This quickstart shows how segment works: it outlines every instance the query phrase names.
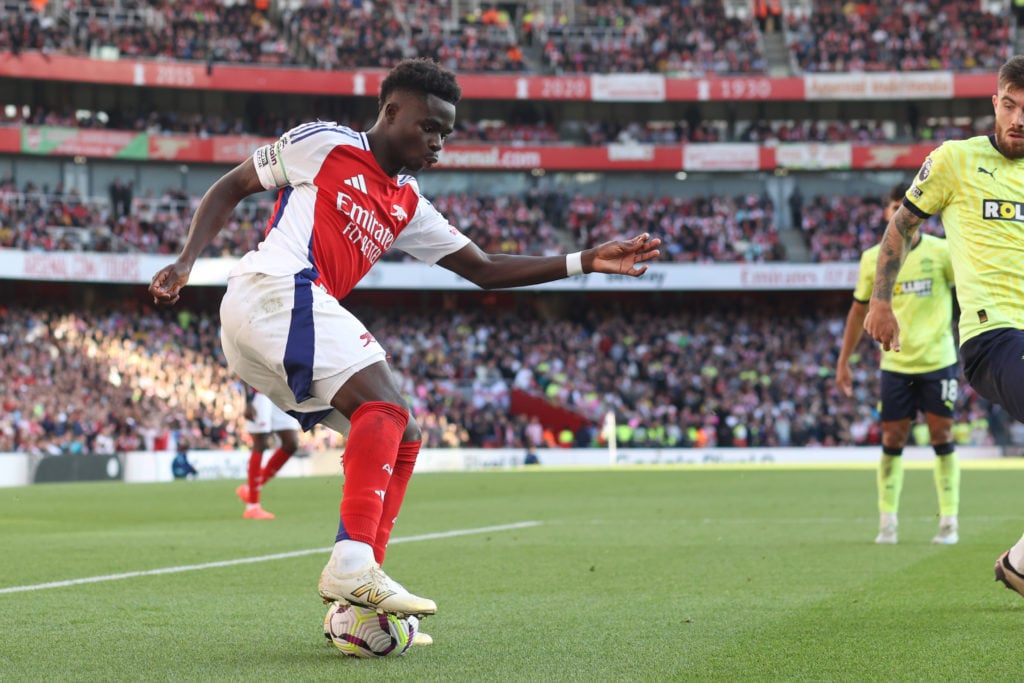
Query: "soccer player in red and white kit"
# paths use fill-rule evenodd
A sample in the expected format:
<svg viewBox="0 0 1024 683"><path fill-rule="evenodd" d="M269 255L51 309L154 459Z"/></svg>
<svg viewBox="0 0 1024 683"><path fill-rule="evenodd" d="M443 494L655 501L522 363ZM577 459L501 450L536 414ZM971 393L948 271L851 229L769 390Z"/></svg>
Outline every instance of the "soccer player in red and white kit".
<svg viewBox="0 0 1024 683"><path fill-rule="evenodd" d="M296 127L217 180L197 207L180 257L154 275L149 289L157 304L175 304L197 258L245 196L278 188L278 201L263 242L232 270L221 306L222 344L231 370L299 420L305 430L317 423L339 430L351 423L344 456L344 478L337 542L320 578L319 591L325 601L341 600L398 615L428 615L436 612L434 601L410 593L380 568L420 448L421 430L409 412L377 340L340 302L389 248L398 248L427 263L436 263L485 289L525 286L591 272L639 276L659 254L660 240L645 234L561 256L529 256L486 253L450 224L420 193L412 174L435 164L453 127L461 91L454 74L425 59L405 60L389 72L380 87L378 119L364 134L321 120Z"/></svg>
<svg viewBox="0 0 1024 683"><path fill-rule="evenodd" d="M262 487L271 480L298 449L298 436L299 422L273 403L268 396L246 385L245 427L252 440L252 448L247 470L247 482L236 489L236 493L246 506L242 516L246 519L261 520L275 519L275 515L263 509L261 502ZM280 444L263 467L263 456L276 434Z"/></svg>

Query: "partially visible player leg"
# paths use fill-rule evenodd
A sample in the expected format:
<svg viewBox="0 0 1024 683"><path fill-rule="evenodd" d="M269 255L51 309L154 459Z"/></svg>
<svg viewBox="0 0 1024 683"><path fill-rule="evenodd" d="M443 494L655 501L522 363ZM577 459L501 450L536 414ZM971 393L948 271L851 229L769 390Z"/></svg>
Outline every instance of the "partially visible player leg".
<svg viewBox="0 0 1024 683"><path fill-rule="evenodd" d="M419 434L419 429L414 420L410 420L410 426L406 428L406 433L399 447L393 474L385 496L381 520L373 546L375 559L379 564L383 565L390 536L397 521L398 513L402 506L408 485L413 473L414 467L421 445ZM410 437L410 427L415 429L416 437Z"/></svg>
<svg viewBox="0 0 1024 683"><path fill-rule="evenodd" d="M261 472L261 480L264 485L276 475L281 468L291 457L295 452L296 449L287 447L282 445L274 452Z"/></svg>
<svg viewBox="0 0 1024 683"><path fill-rule="evenodd" d="M383 565L390 536L397 521L398 514L403 502L407 488L412 476L416 460L422 443L418 424L411 418L399 449L394 471L385 496L382 517L374 544L374 555L378 564ZM413 646L428 646L433 644L433 637L420 629L416 631L412 641Z"/></svg>
<svg viewBox="0 0 1024 683"><path fill-rule="evenodd" d="M958 528L958 518L960 475L960 466L954 443L945 443L934 446L936 457L934 467L934 478L939 502L940 514L939 528L936 536L932 539L932 543L947 545L955 544L959 541Z"/></svg>
<svg viewBox="0 0 1024 683"><path fill-rule="evenodd" d="M917 412L917 399L913 390L913 379L907 375L882 370L881 377L881 416L883 453L877 471L877 481L879 520L879 532L874 542L880 544L896 544L898 540L898 512L904 477L903 449L909 438L912 418Z"/></svg>
<svg viewBox="0 0 1024 683"><path fill-rule="evenodd" d="M938 531L931 541L936 544L949 545L958 543L958 518L960 475L960 467L958 457L952 439L952 416L938 415L928 410L925 415L930 431L933 448L936 456L933 473L939 505L940 518ZM956 396L952 396L948 399L952 403Z"/></svg>
<svg viewBox="0 0 1024 683"><path fill-rule="evenodd" d="M877 478L879 520L879 532L875 539L875 543L882 544L896 544L898 540L898 511L903 481L903 470L902 447L896 448L883 446L883 453L878 466Z"/></svg>
<svg viewBox="0 0 1024 683"><path fill-rule="evenodd" d="M1024 355L1024 331L1015 329L1001 329L985 333L965 342L961 348L965 375L972 388L985 398L1000 404L1014 419L1024 422L1024 363L1020 363ZM995 563L995 580L1003 583L1006 587L1024 596L1024 536L1008 550L1001 554Z"/></svg>
<svg viewBox="0 0 1024 683"><path fill-rule="evenodd" d="M247 472L247 482L236 489L237 496L247 504L243 514L244 519L272 520L275 516L261 508L260 497L262 484L261 473L263 454L268 446L269 435L271 431L271 414L274 407L270 399L264 394L255 392L247 398L245 427L252 440L252 445Z"/></svg>
<svg viewBox="0 0 1024 683"><path fill-rule="evenodd" d="M338 536L332 555L322 573L319 590L325 601L342 600L396 614L421 616L436 613L436 606L433 601L412 594L384 573L375 560L373 546L381 522L386 494L409 417L404 401L385 362L378 362L355 373L336 393L332 405L341 415L347 415L351 423L344 459L345 476Z"/></svg>
<svg viewBox="0 0 1024 683"><path fill-rule="evenodd" d="M933 472L939 506L939 529L931 541L936 544L949 545L959 543L958 518L960 475L960 467L952 437L953 413L958 394L959 376L959 367L955 364L943 369L929 373L917 385L921 409L924 413L930 433L930 442L936 455Z"/></svg>
<svg viewBox="0 0 1024 683"><path fill-rule="evenodd" d="M263 509L260 501L262 485L261 472L263 455L267 441L267 433L252 433L253 447L248 464L247 479L247 484L241 485L236 490L237 495L245 501L246 507L243 513L244 519L256 519L261 520L274 519L274 515Z"/></svg>
<svg viewBox="0 0 1024 683"><path fill-rule="evenodd" d="M904 477L903 448L910 431L910 419L896 421L886 421L882 423L883 433L883 452L877 472L878 506L880 518L878 535L874 541L879 544L896 544L898 540L898 512Z"/></svg>
<svg viewBox="0 0 1024 683"><path fill-rule="evenodd" d="M270 418L271 430L278 438L280 442L279 446L273 453L260 473L261 483L264 485L273 478L298 449L299 444L298 439L299 422L293 417L276 405L273 405Z"/></svg>
<svg viewBox="0 0 1024 683"><path fill-rule="evenodd" d="M260 474L261 483L264 485L273 478L298 449L298 423L282 412L283 415L296 424L288 429L274 430L280 441L280 445L271 456Z"/></svg>

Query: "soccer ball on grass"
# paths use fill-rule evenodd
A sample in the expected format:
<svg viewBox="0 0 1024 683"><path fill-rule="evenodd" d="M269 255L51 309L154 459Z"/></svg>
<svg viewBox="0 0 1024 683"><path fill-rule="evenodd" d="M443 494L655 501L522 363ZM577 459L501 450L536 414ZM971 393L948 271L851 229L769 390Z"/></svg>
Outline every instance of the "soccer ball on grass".
<svg viewBox="0 0 1024 683"><path fill-rule="evenodd" d="M341 602L332 602L324 619L323 626L325 638L346 655L362 658L376 658L390 656L399 656L408 650L418 629L418 619L414 616L402 618L387 614L378 614L375 610Z"/></svg>

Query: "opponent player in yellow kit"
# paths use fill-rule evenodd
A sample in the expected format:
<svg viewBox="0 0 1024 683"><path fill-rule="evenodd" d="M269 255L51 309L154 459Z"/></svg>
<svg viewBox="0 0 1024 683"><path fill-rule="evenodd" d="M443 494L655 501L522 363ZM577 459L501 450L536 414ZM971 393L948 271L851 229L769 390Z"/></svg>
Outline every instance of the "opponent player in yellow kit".
<svg viewBox="0 0 1024 683"><path fill-rule="evenodd" d="M893 297L893 309L906 328L901 353L883 352L881 360L881 394L882 454L877 474L880 521L876 543L897 544L898 509L903 480L903 450L909 439L912 421L920 409L925 415L935 453L934 479L938 495L940 514L939 530L931 542L938 544L958 543L958 517L960 468L952 437L953 409L957 394L959 373L957 352L952 327L952 297L953 273L948 246L945 240L915 231L909 254L901 269ZM880 249L877 245L862 253L857 286L854 291L837 365L836 385L847 396L853 396L849 359L863 333ZM906 185L900 184L892 189L884 215L887 221L899 209Z"/></svg>
<svg viewBox="0 0 1024 683"><path fill-rule="evenodd" d="M961 311L959 327L965 378L979 394L1002 405L1015 420L1024 421L1024 56L1015 56L999 69L997 92L992 99L995 112L995 134L945 143L930 154L882 237L876 280L864 329L887 350L901 350L899 324L893 310L893 294L900 270L919 225L931 215L941 212L957 282L957 295ZM996 560L995 579L1024 596L1024 537Z"/></svg>

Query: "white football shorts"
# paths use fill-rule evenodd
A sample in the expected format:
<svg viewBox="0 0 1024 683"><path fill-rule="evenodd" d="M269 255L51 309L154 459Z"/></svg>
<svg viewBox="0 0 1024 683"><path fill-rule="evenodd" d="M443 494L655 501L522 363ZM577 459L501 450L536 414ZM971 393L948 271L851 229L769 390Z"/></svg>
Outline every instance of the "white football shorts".
<svg viewBox="0 0 1024 683"><path fill-rule="evenodd" d="M246 431L250 434L269 434L281 431L297 431L300 427L299 422L273 403L267 395L258 392L253 396L252 404L255 414L254 419L245 421Z"/></svg>
<svg viewBox="0 0 1024 683"><path fill-rule="evenodd" d="M230 370L298 420L303 429L308 430L317 422L341 432L347 431L349 421L331 407L330 400L353 374L375 363L386 360L386 352L360 321L304 273L291 276L272 276L256 272L230 277L220 308L222 345Z"/></svg>

